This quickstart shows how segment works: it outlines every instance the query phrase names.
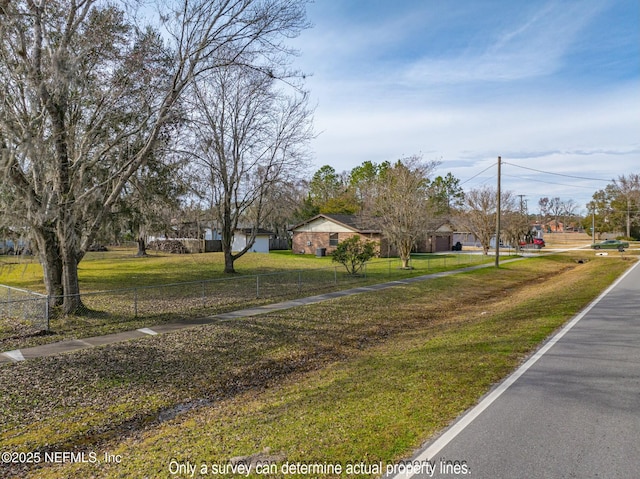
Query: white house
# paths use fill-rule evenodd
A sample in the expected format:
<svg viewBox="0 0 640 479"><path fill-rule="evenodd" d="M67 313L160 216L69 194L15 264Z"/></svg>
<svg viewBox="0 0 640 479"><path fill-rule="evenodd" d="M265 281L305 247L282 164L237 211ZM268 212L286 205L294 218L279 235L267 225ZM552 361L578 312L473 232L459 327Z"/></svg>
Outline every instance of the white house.
<svg viewBox="0 0 640 479"><path fill-rule="evenodd" d="M269 253L269 239L273 236L273 232L266 230L260 228L256 234L256 240L249 251L252 252L265 253ZM250 239L252 230L248 228L246 229L239 229L235 230L232 246L232 251L240 251L246 247Z"/></svg>

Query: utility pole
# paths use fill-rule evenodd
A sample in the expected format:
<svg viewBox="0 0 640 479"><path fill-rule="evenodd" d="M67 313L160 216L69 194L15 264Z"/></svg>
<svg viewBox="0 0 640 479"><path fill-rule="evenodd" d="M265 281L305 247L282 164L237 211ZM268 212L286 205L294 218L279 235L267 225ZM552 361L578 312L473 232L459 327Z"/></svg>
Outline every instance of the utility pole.
<svg viewBox="0 0 640 479"><path fill-rule="evenodd" d="M495 267L498 268L499 266L499 259L500 237L500 231L501 225L500 221L501 213L501 156L498 157L497 190L496 222L495 255Z"/></svg>
<svg viewBox="0 0 640 479"><path fill-rule="evenodd" d="M630 236L631 220L630 215L631 199L629 194L627 194L627 217L626 232L627 240Z"/></svg>
<svg viewBox="0 0 640 479"><path fill-rule="evenodd" d="M592 244L595 244L595 205L592 209Z"/></svg>

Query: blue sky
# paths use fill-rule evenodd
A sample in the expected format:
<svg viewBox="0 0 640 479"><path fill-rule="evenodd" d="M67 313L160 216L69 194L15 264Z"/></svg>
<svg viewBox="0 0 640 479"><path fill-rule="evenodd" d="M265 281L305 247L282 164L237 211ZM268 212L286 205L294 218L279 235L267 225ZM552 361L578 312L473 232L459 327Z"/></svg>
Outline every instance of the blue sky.
<svg viewBox="0 0 640 479"><path fill-rule="evenodd" d="M538 197L547 196L575 200L582 208L595 192L620 175L640 172L640 2L636 0L514 1L482 0L385 0L317 0L308 7L308 20L314 25L293 42L301 54L294 65L310 75L305 82L316 110L315 123L318 136L313 142L314 162L309 174L327 163L338 171L349 170L367 160L378 162L415 154L443 162L435 174L453 173L467 189L496 183L496 167L477 174L496 163L498 155L508 164L503 166L503 188L526 196L530 212L537 212ZM519 166L555 173L551 176L524 169Z"/></svg>

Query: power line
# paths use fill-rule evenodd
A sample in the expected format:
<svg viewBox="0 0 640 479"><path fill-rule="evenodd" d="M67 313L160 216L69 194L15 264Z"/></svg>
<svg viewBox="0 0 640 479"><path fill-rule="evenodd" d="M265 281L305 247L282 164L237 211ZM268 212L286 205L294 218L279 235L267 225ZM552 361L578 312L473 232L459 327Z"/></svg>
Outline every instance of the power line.
<svg viewBox="0 0 640 479"><path fill-rule="evenodd" d="M519 179L525 179L528 181L536 182L555 185L568 187L575 188L581 188L586 189L593 190L593 187L586 186L572 185L563 184L559 183L540 180L529 178L525 178L512 175L503 174L502 176Z"/></svg>
<svg viewBox="0 0 640 479"><path fill-rule="evenodd" d="M570 175L540 170L510 163L505 162L503 163L508 165L540 173L552 175L584 180L595 181L608 182L614 181L610 179L606 180L598 178L590 178Z"/></svg>
<svg viewBox="0 0 640 479"><path fill-rule="evenodd" d="M495 167L497 163L493 163L493 164L489 166L475 175L459 184L461 186L477 177L491 168Z"/></svg>

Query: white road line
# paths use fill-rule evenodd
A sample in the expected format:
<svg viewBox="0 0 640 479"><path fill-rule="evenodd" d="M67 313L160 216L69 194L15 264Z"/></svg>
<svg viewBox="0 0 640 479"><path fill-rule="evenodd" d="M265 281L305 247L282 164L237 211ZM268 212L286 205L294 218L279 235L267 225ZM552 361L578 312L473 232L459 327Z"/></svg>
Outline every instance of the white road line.
<svg viewBox="0 0 640 479"><path fill-rule="evenodd" d="M11 359L16 362L22 361L26 360L20 350L14 350L12 351L8 351L3 353L3 354Z"/></svg>
<svg viewBox="0 0 640 479"><path fill-rule="evenodd" d="M553 346L594 307L634 269L640 264L639 260L581 312L577 315L527 361L488 395L477 405L467 413L424 451L416 457L411 461L427 461L433 458L497 399L520 377L530 368ZM410 473L401 473L393 476L395 478L410 478L416 474Z"/></svg>
<svg viewBox="0 0 640 479"><path fill-rule="evenodd" d="M136 330L139 331L139 332L150 335L157 335L158 333L149 328L141 328Z"/></svg>

